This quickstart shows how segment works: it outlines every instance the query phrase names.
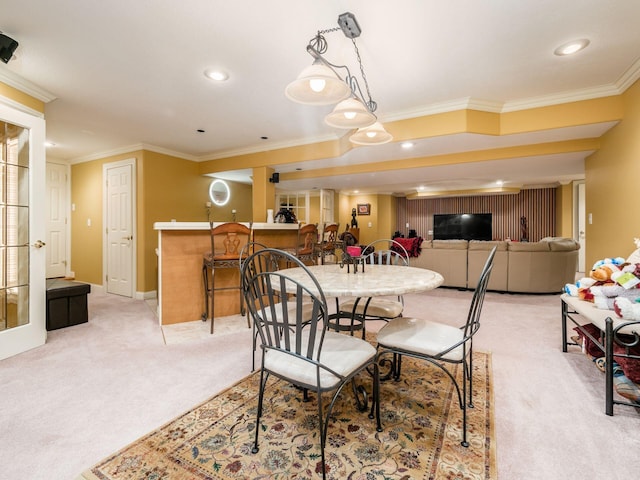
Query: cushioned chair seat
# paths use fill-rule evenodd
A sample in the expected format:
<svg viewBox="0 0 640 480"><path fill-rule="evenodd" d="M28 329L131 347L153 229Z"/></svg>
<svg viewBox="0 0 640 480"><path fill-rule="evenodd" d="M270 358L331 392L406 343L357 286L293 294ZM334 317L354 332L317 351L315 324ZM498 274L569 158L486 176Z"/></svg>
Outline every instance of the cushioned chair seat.
<svg viewBox="0 0 640 480"><path fill-rule="evenodd" d="M453 345L464 339L464 330L456 327L427 320L407 317L401 317L395 319L383 326L377 335L378 342L388 348L418 353L430 356L434 356ZM444 359L454 361L461 361L463 357L463 346L459 346L441 357Z"/></svg>
<svg viewBox="0 0 640 480"><path fill-rule="evenodd" d="M382 298L373 298L367 306L366 299L361 299L356 308L356 314L360 315L364 315L366 305L366 313L367 317L373 317L394 318L400 316L403 311L403 305L400 301ZM353 312L356 299L346 301L340 305L340 309L345 312Z"/></svg>
<svg viewBox="0 0 640 480"><path fill-rule="evenodd" d="M303 321L307 321L311 319L313 308L313 304L310 302L305 302L302 306L302 317ZM291 302L291 306L288 310L288 314L294 319L296 314L296 309L295 302ZM276 319L280 322L282 319L283 314L281 308L278 308L277 303L274 309L276 313ZM268 317L267 320L271 321L271 309L266 309L260 312L264 314Z"/></svg>
<svg viewBox="0 0 640 480"><path fill-rule="evenodd" d="M376 354L376 349L371 345L355 337L326 330L320 361L324 365L329 366L338 374L346 376L372 359ZM317 367L308 361L278 350L266 350L264 360L265 368L277 375L285 377L298 385L313 387L317 386ZM320 369L320 385L322 389L334 387L339 384L341 380L326 369ZM302 351L305 352L308 344L308 333L307 331L303 341ZM322 332L316 332L318 336Z"/></svg>

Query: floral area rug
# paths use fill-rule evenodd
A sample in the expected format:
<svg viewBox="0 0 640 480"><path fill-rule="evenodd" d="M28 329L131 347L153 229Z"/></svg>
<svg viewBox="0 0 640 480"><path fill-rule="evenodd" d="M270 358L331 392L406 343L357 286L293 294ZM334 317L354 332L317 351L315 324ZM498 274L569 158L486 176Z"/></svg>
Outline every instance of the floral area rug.
<svg viewBox="0 0 640 480"><path fill-rule="evenodd" d="M326 451L327 478L360 480L381 479L402 479L493 480L497 479L490 354L474 353L474 408L468 409L468 449L461 446L462 415L452 383L441 370L431 364L404 357L401 381L384 381L381 385L381 407L383 432L376 432L375 421L368 418L368 412L357 411L351 388L345 388L334 408L328 431ZM251 453L256 425L259 373L254 373L226 390L97 464L79 478L89 480L145 479L150 480L225 479L321 479L317 405L313 394L310 402L303 402L302 392L284 381L271 377L266 390L258 454ZM370 391L371 379L366 374L358 380Z"/></svg>

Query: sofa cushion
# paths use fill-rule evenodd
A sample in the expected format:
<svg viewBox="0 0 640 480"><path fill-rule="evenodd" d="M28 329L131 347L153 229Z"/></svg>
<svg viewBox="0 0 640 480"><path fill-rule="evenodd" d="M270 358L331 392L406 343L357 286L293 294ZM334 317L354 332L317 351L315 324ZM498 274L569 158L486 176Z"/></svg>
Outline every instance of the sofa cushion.
<svg viewBox="0 0 640 480"><path fill-rule="evenodd" d="M504 241L492 241L470 240L468 246L468 250L479 250L488 251L492 250L495 245L498 251L506 251L508 248L508 242Z"/></svg>
<svg viewBox="0 0 640 480"><path fill-rule="evenodd" d="M509 242L508 250L514 252L546 252L550 251L549 242Z"/></svg>
<svg viewBox="0 0 640 480"><path fill-rule="evenodd" d="M465 240L432 240L432 247L435 249L463 250L467 250L469 241Z"/></svg>
<svg viewBox="0 0 640 480"><path fill-rule="evenodd" d="M580 247L579 243L572 239L568 238L559 238L548 241L549 246L551 251L569 251L578 250Z"/></svg>

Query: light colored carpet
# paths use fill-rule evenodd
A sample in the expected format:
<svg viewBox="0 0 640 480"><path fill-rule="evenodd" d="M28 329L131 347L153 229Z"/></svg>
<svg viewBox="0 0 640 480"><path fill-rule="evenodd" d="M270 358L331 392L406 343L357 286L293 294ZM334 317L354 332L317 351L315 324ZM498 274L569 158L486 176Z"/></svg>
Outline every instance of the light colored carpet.
<svg viewBox="0 0 640 480"><path fill-rule="evenodd" d="M426 472L433 479L496 480L495 446L490 356L483 353L474 353L474 408L468 410L468 448L460 448L462 416L452 383L441 370L426 362L405 357L401 382L386 381L381 384L381 411L384 431L376 432L374 420L368 418L368 409L362 413L356 409L350 388L344 390L334 408L328 430L326 454L327 478L337 480L352 478L422 478ZM322 469L318 433L316 399L304 403L302 392L287 382L273 378L267 384L258 453L251 453L256 426L255 419L260 375L256 373L104 460L83 474L82 480L107 480L160 478L164 480L263 478L318 478ZM357 380L370 391L371 377L365 371Z"/></svg>
<svg viewBox="0 0 640 480"><path fill-rule="evenodd" d="M49 333L46 345L0 362L0 439L0 480L69 480L107 456L239 381L249 373L252 354L251 329L166 345L159 324L151 308L142 301L93 292L89 296L89 322ZM492 352L499 480L583 480L590 477L611 480L636 478L640 469L640 440L640 415L635 408L615 406L613 418L604 414L604 376L576 346L567 353L561 352L560 305L559 295L515 295L489 292L485 300L481 327L475 345L477 350ZM405 315L428 316L455 324L463 322L472 293L441 287L431 292L405 296Z"/></svg>
<svg viewBox="0 0 640 480"><path fill-rule="evenodd" d="M210 320L205 322L199 320L161 326L164 340L167 345L206 339L212 335L210 331L211 327ZM233 315L231 316L216 318L214 331L213 335L220 336L244 331L250 329L247 322L247 317L240 315Z"/></svg>

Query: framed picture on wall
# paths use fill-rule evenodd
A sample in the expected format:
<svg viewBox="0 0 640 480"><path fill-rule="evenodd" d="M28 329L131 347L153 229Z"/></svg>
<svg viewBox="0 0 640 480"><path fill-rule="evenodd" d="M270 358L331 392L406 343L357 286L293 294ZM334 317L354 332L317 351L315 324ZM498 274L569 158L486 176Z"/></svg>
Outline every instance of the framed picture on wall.
<svg viewBox="0 0 640 480"><path fill-rule="evenodd" d="M370 215L370 204L366 203L367 204L357 204L357 214L360 215Z"/></svg>

